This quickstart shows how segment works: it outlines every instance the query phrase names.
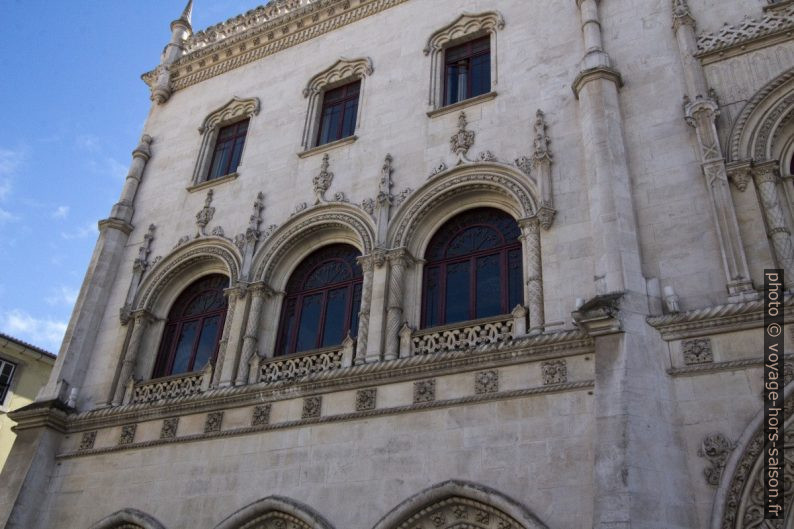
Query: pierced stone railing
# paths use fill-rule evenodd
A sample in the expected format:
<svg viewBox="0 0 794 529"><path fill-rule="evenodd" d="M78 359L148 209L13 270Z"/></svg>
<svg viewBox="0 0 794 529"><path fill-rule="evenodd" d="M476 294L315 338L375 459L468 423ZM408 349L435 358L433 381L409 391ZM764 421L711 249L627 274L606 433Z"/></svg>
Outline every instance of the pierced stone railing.
<svg viewBox="0 0 794 529"><path fill-rule="evenodd" d="M163 400L189 396L208 390L212 376L212 368L209 364L205 370L155 379L139 383L130 380L126 393L125 404L149 403Z"/></svg>
<svg viewBox="0 0 794 529"><path fill-rule="evenodd" d="M484 345L492 345L507 341L525 333L526 324L521 325L521 319L526 317L525 310L522 314L503 316L454 325L450 325L412 332L406 325L401 332L401 356L409 356L402 352L410 346L410 356L431 354L469 349Z"/></svg>
<svg viewBox="0 0 794 529"><path fill-rule="evenodd" d="M349 337L339 346L328 348L282 357L264 358L260 360L258 381L269 383L300 378L313 374L351 367L354 350L354 341Z"/></svg>

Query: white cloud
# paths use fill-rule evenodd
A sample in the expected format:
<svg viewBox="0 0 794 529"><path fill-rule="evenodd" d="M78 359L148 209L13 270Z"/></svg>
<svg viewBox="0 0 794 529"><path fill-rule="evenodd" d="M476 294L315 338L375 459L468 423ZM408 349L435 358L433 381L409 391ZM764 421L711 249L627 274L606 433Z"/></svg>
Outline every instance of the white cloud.
<svg viewBox="0 0 794 529"><path fill-rule="evenodd" d="M87 134L83 134L76 137L75 141L78 147L87 151L92 152L97 152L100 146L99 143L99 138L93 135Z"/></svg>
<svg viewBox="0 0 794 529"><path fill-rule="evenodd" d="M46 303L52 306L63 305L70 307L76 302L79 291L77 289L62 285L56 289L52 295L45 298Z"/></svg>
<svg viewBox="0 0 794 529"><path fill-rule="evenodd" d="M57 209L50 215L54 218L62 218L62 219L67 217L70 209L69 206L58 206Z"/></svg>
<svg viewBox="0 0 794 529"><path fill-rule="evenodd" d="M20 148L16 150L0 148L0 200L4 200L10 194L12 186L12 178L17 172L25 160L27 155L27 148Z"/></svg>
<svg viewBox="0 0 794 529"><path fill-rule="evenodd" d="M0 209L0 225L4 224L6 222L15 221L19 219L20 218L10 212L1 208Z"/></svg>
<svg viewBox="0 0 794 529"><path fill-rule="evenodd" d="M108 175L114 178L121 180L125 179L128 171L126 166L111 157L104 157L97 160L92 160L88 162L88 166L91 171L97 174L104 175Z"/></svg>
<svg viewBox="0 0 794 529"><path fill-rule="evenodd" d="M67 326L66 322L46 318L40 319L32 316L26 312L18 309L14 309L5 313L0 316L0 327L5 333L51 351L57 351L63 339Z"/></svg>
<svg viewBox="0 0 794 529"><path fill-rule="evenodd" d="M82 226L76 228L70 232L61 232L61 238L68 240L79 239L98 235L98 230L96 222L90 222Z"/></svg>

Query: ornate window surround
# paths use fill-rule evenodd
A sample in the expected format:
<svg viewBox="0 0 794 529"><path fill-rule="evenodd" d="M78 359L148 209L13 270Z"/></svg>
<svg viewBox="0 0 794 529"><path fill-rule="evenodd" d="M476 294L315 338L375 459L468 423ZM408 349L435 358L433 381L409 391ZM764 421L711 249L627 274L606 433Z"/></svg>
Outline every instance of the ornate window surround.
<svg viewBox="0 0 794 529"><path fill-rule="evenodd" d="M229 102L207 115L198 130L203 137L193 174L189 191L195 191L213 185L233 179L237 176L237 172L211 180L207 180L211 161L219 130L224 127L257 115L260 110L260 101L256 97L245 99L234 96ZM246 139L241 156L240 167L244 157L248 138ZM251 124L249 124L248 136L251 132Z"/></svg>
<svg viewBox="0 0 794 529"><path fill-rule="evenodd" d="M110 515L91 526L91 529L112 529L133 527L143 529L166 529L158 520L151 516L135 509L128 508L116 512Z"/></svg>
<svg viewBox="0 0 794 529"><path fill-rule="evenodd" d="M335 147L348 144L355 141L361 128L361 119L365 105L366 95L366 80L374 71L372 61L369 57L350 59L341 56L335 63L310 79L303 91L303 95L308 101L307 109L301 143L302 151L297 154L301 157L307 156L328 150ZM356 80L360 80L359 98L354 135L318 146L316 144L320 122L323 95L328 90L348 84Z"/></svg>
<svg viewBox="0 0 794 529"><path fill-rule="evenodd" d="M432 117L495 97L496 93L495 89L498 83L498 65L497 30L503 29L505 24L503 16L497 11L488 11L475 14L464 12L452 22L432 34L429 38L423 51L425 55L430 57L430 73L428 95L428 115ZM443 81L445 62L444 57L446 49L486 35L490 35L491 71L491 90L485 94L449 105L445 107L443 101Z"/></svg>
<svg viewBox="0 0 794 529"><path fill-rule="evenodd" d="M226 518L217 525L214 529L239 529L245 527L258 527L269 520L278 520L290 522L289 526L301 529L333 529L333 526L311 507L289 498L278 496L270 496L254 502L240 509Z"/></svg>

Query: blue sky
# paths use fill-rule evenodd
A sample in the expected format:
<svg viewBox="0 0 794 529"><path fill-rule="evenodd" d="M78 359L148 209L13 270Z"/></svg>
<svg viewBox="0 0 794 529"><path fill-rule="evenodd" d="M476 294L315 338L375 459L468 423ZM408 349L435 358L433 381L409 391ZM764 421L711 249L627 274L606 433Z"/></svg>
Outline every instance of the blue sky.
<svg viewBox="0 0 794 529"><path fill-rule="evenodd" d="M184 9L185 0L0 0L0 12L4 21L0 39L0 62L3 66L0 89L4 102L3 123L0 127L0 321L0 331L57 353L98 234L95 223L108 215L120 193L132 151L140 136L150 105L149 92L139 75L155 66L170 35L169 24ZM194 0L193 26L197 31L253 8L263 2L240 0Z"/></svg>

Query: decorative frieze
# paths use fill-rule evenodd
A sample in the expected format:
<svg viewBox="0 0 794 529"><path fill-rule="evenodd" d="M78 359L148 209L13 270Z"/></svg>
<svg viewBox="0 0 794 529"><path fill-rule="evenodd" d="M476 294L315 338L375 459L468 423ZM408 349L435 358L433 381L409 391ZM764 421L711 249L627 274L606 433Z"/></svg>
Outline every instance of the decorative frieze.
<svg viewBox="0 0 794 529"><path fill-rule="evenodd" d="M137 428L137 424L128 424L122 426L120 435L118 443L120 445L124 445L133 444Z"/></svg>
<svg viewBox="0 0 794 529"><path fill-rule="evenodd" d="M721 433L712 433L705 436L698 451L698 455L707 459L710 465L704 469L704 476L708 484L715 487L719 484L720 480L726 461L730 454L737 445Z"/></svg>
<svg viewBox="0 0 794 529"><path fill-rule="evenodd" d="M356 391L355 404L355 411L361 411L372 410L376 408L377 388L369 388Z"/></svg>
<svg viewBox="0 0 794 529"><path fill-rule="evenodd" d="M431 380L418 381L414 382L413 399L414 404L418 403L431 402L436 400L436 379L429 379Z"/></svg>
<svg viewBox="0 0 794 529"><path fill-rule="evenodd" d="M567 383L568 379L567 370L567 364L565 360L555 360L555 361L542 362L541 366L543 381L544 385L560 384Z"/></svg>
<svg viewBox="0 0 794 529"><path fill-rule="evenodd" d="M268 425L270 422L270 420L272 405L269 403L255 406L252 413L251 426L259 426Z"/></svg>
<svg viewBox="0 0 794 529"><path fill-rule="evenodd" d="M224 413L223 411L215 411L207 414L204 426L204 433L215 433L221 431L222 422Z"/></svg>
<svg viewBox="0 0 794 529"><path fill-rule="evenodd" d="M420 331L413 334L412 341L412 355L424 355L452 351L471 349L476 347L501 343L513 338L514 322L512 318L479 322L475 324L453 328L446 327L436 330Z"/></svg>
<svg viewBox="0 0 794 529"><path fill-rule="evenodd" d="M766 10L762 16L754 19L746 18L740 22L732 25L725 24L719 31L699 35L697 39L698 56L703 57L715 54L723 54L735 48L739 48L746 52L747 47L759 41L766 41L777 37L784 38L794 27L794 4L790 4L782 8L774 10L770 9Z"/></svg>
<svg viewBox="0 0 794 529"><path fill-rule="evenodd" d="M317 418L321 417L322 400L322 396L311 396L303 399L303 404L301 417L302 419Z"/></svg>
<svg viewBox="0 0 794 529"><path fill-rule="evenodd" d="M165 418L163 422L160 433L160 439L171 439L176 438L178 427L179 421L179 417Z"/></svg>
<svg viewBox="0 0 794 529"><path fill-rule="evenodd" d="M711 338L696 338L698 339L683 340L681 344L682 348L683 360L686 365L701 364L713 362L713 355L711 342Z"/></svg>
<svg viewBox="0 0 794 529"><path fill-rule="evenodd" d="M94 448L95 442L97 435L97 431L90 431L88 432L84 432L82 435L78 450L89 450Z"/></svg>
<svg viewBox="0 0 794 529"><path fill-rule="evenodd" d="M499 372L496 370L488 370L475 373L475 394L479 395L481 394L494 393L499 391Z"/></svg>

